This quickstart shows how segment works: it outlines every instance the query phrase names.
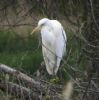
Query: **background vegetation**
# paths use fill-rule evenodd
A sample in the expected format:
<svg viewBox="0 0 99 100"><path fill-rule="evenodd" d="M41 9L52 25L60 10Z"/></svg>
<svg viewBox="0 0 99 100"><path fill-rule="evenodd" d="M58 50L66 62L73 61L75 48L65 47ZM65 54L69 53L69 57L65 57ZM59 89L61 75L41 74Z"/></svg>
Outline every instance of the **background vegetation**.
<svg viewBox="0 0 99 100"><path fill-rule="evenodd" d="M64 84L64 80L71 79L74 81L76 81L80 84L80 88L77 83L75 86L75 92L73 96L74 100L78 100L79 97L82 100L97 100L99 99L98 92L99 84L98 86L99 68L99 33L99 12L99 1L97 0L54 0L56 1L50 0L20 0L22 1L16 0L1 0L0 3L0 63L2 63L16 68L27 73L30 73L31 75L39 69L43 60L41 49L41 42L40 35L36 34L32 38L29 34L32 29L32 27L36 26L37 23L39 19L43 17L47 17L53 19L53 18L59 20L63 25L65 29L68 40L67 45L66 54L63 60L63 62L59 71L59 76L62 84L63 82ZM2 98L6 99L6 96L2 97ZM93 90L97 92L91 91ZM2 91L1 94L2 95Z"/></svg>
<svg viewBox="0 0 99 100"><path fill-rule="evenodd" d="M29 72L33 73L36 69L37 70L40 65L40 64L43 59L42 60L41 45L38 49L39 41L37 36L34 36L34 38L32 38L28 36L28 40L23 40L25 39L21 38L14 33L15 32L7 31L9 32L5 31L1 31L0 38L0 62L7 65L15 67L21 70L24 69Z"/></svg>

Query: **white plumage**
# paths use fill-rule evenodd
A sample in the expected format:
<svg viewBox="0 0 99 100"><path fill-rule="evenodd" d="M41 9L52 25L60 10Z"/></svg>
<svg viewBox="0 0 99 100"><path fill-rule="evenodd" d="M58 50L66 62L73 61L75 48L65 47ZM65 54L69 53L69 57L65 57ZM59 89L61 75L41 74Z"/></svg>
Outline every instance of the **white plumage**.
<svg viewBox="0 0 99 100"><path fill-rule="evenodd" d="M51 20L47 18L45 18L41 19L38 23L38 26L34 29L32 33L33 33L37 30L39 29L41 30L42 44L42 50L45 63L46 67L47 70L50 75L56 75L57 72L60 65L60 63L62 59L66 49L66 42L67 40L65 32L60 22L56 20Z"/></svg>

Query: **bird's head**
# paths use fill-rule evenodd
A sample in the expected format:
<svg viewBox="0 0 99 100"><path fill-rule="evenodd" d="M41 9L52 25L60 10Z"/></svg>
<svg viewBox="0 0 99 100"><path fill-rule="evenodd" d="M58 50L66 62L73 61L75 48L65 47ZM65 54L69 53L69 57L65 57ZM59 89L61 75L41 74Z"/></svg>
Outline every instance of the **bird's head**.
<svg viewBox="0 0 99 100"><path fill-rule="evenodd" d="M41 28L47 24L49 20L48 18L45 18L41 19L38 23L37 27L35 27L31 33L31 35L36 32L40 30L41 30Z"/></svg>

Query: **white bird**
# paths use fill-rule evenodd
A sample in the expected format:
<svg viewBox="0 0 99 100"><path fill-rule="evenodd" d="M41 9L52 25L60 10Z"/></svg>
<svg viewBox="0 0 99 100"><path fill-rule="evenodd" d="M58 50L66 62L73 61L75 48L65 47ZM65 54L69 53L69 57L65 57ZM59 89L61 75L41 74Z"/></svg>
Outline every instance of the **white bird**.
<svg viewBox="0 0 99 100"><path fill-rule="evenodd" d="M44 60L46 67L47 70L50 75L56 75L60 65L60 63L62 59L66 49L66 44L67 38L64 30L60 22L56 20L51 20L47 18L45 18L41 19L38 23L38 26L33 30L31 34L32 34L37 31L39 30L41 31L42 45L42 51Z"/></svg>

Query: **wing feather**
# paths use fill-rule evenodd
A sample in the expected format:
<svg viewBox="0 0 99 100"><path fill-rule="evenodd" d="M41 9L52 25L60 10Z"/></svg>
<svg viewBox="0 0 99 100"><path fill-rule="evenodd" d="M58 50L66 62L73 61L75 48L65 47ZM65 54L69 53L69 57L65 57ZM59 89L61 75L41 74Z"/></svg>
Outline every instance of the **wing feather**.
<svg viewBox="0 0 99 100"><path fill-rule="evenodd" d="M65 49L66 49L66 42L67 40L65 32L62 26L59 22L55 20L51 20L52 26L50 28L48 27L43 28L41 32L42 36L42 45L43 43L42 47L43 55L46 66L46 68L49 74L54 75L52 74L56 74L60 65L60 63L63 57Z"/></svg>

